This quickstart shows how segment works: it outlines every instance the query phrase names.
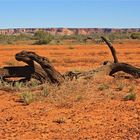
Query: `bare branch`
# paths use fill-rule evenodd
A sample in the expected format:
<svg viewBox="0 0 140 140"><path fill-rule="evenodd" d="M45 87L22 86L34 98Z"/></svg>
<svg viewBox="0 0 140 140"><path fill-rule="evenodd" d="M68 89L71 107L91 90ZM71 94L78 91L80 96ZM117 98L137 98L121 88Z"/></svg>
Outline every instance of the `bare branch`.
<svg viewBox="0 0 140 140"><path fill-rule="evenodd" d="M114 61L114 63L119 63L116 53L116 51L111 42L105 38L106 37L101 36L102 40L106 43L111 51Z"/></svg>

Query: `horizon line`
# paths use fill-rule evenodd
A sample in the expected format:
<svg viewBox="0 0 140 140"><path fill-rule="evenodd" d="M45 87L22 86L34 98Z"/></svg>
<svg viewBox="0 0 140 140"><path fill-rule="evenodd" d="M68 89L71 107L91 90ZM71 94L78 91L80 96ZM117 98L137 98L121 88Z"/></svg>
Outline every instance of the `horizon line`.
<svg viewBox="0 0 140 140"><path fill-rule="evenodd" d="M55 28L60 29L64 28L69 29L140 29L140 27L19 27L5 28L1 28L0 26L0 30L16 29L48 29Z"/></svg>

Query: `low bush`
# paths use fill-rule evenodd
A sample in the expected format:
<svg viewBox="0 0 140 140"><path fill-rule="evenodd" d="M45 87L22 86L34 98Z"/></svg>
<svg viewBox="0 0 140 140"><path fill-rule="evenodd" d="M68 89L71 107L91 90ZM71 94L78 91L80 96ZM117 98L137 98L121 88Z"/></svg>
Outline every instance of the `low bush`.
<svg viewBox="0 0 140 140"><path fill-rule="evenodd" d="M23 41L32 40L33 39L32 35L28 34L24 34L14 35L2 35L1 33L0 38L0 44L14 44L18 41Z"/></svg>
<svg viewBox="0 0 140 140"><path fill-rule="evenodd" d="M49 44L53 39L53 35L50 34L44 31L37 31L34 35L34 37L37 41L34 43L40 45L45 44Z"/></svg>
<svg viewBox="0 0 140 140"><path fill-rule="evenodd" d="M133 39L140 39L140 32L136 32L132 33L130 37Z"/></svg>

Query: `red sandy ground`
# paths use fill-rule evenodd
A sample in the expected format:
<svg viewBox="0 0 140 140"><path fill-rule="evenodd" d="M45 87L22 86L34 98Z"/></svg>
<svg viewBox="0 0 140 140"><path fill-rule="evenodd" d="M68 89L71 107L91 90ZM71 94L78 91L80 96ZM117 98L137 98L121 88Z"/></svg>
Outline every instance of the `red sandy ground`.
<svg viewBox="0 0 140 140"><path fill-rule="evenodd" d="M52 94L52 98L48 97L43 101L36 101L27 106L19 102L18 103L19 95L18 97L19 91L15 92L11 91L0 91L0 140L75 140L140 140L140 79L116 79L109 77L100 78L94 79L88 82L84 81L77 83L72 83L69 85L65 85L59 88L55 87L50 89L50 94ZM14 59L14 54L22 50L27 50L35 52L50 59L58 71L63 72L69 70L87 70L95 68L102 64L103 61L112 59L110 52L105 45L91 45L63 46L49 46L45 45L41 46L30 45L22 46L6 45L0 46L0 67L10 64L19 64ZM129 42L122 44L114 44L115 49L116 48L119 60L125 62L132 64L140 68L140 42ZM124 101L122 97L128 93L132 86L134 86L136 94L136 101ZM109 89L101 91L97 87L102 83L109 85ZM121 83L126 85L122 91L118 91L116 87Z"/></svg>

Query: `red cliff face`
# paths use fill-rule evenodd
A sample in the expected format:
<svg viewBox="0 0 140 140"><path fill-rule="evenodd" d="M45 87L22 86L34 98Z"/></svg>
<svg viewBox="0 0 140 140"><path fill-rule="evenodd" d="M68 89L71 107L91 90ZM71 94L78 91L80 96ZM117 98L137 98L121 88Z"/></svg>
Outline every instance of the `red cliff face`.
<svg viewBox="0 0 140 140"><path fill-rule="evenodd" d="M15 29L0 29L0 34L9 35L14 34L27 33L32 34L39 30L43 30L49 33L54 34L67 35L78 34L89 35L95 33L109 33L114 32L112 33L117 32L140 32L140 28L136 28L122 29L106 28L19 28Z"/></svg>

